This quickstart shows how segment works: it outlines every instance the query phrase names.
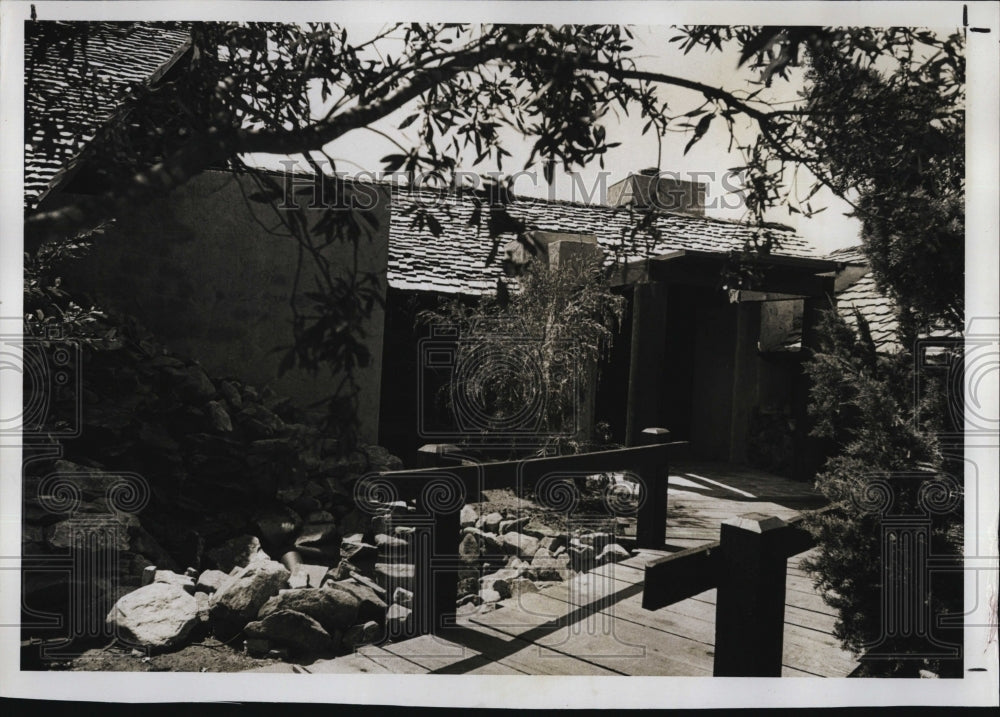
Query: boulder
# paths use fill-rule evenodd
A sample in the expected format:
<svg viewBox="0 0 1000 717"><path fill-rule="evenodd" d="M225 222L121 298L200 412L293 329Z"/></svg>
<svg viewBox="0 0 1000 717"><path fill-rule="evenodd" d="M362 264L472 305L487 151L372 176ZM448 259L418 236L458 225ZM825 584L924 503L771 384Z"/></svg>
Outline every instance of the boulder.
<svg viewBox="0 0 1000 717"><path fill-rule="evenodd" d="M257 616L262 606L286 584L290 574L279 562L258 560L240 569L223 587L211 595L211 615L217 634L225 639L237 633L240 629Z"/></svg>
<svg viewBox="0 0 1000 717"><path fill-rule="evenodd" d="M612 537L609 533L603 532L593 532L584 534L579 537L580 542L584 545L589 545L594 549L595 553L599 553L606 545L612 542Z"/></svg>
<svg viewBox="0 0 1000 717"><path fill-rule="evenodd" d="M411 591L398 586L393 593L392 603L412 608L414 595Z"/></svg>
<svg viewBox="0 0 1000 717"><path fill-rule="evenodd" d="M195 582L191 577L166 570L156 570L154 574L153 583L164 583L176 585L192 595L195 593Z"/></svg>
<svg viewBox="0 0 1000 717"><path fill-rule="evenodd" d="M509 581L510 597L516 599L523 594L538 592L538 588L532 580L524 577L520 577Z"/></svg>
<svg viewBox="0 0 1000 717"><path fill-rule="evenodd" d="M543 537L539 541L539 547L547 550L553 554L561 547L566 546L566 539L564 535L552 535Z"/></svg>
<svg viewBox="0 0 1000 717"><path fill-rule="evenodd" d="M342 643L343 647L349 650L353 650L360 646L377 642L381 639L382 633L382 628L380 624L374 621L369 621L362 624L357 624L345 631Z"/></svg>
<svg viewBox="0 0 1000 717"><path fill-rule="evenodd" d="M399 604L393 604L388 610L386 616L386 626L390 635L409 634L412 630L412 610Z"/></svg>
<svg viewBox="0 0 1000 717"><path fill-rule="evenodd" d="M294 611L307 615L316 621L330 634L346 629L358 621L359 600L345 590L328 586L317 589L296 589L284 590L267 600L260 609L256 617L263 618L278 611Z"/></svg>
<svg viewBox="0 0 1000 717"><path fill-rule="evenodd" d="M187 403L200 403L215 396L216 390L213 384L201 367L196 365L189 365L181 367L166 366L161 370L170 377L173 390L181 400Z"/></svg>
<svg viewBox="0 0 1000 717"><path fill-rule="evenodd" d="M502 515L498 512L491 512L481 518L481 524L477 526L487 533L499 533L501 523L504 519Z"/></svg>
<svg viewBox="0 0 1000 717"><path fill-rule="evenodd" d="M396 470L400 470L404 467L401 459L391 453L382 446L374 445L362 447L368 462L368 469L377 472Z"/></svg>
<svg viewBox="0 0 1000 717"><path fill-rule="evenodd" d="M375 545L365 542L361 534L352 534L343 538L340 547L340 556L344 559L357 563L374 560L377 559L378 549Z"/></svg>
<svg viewBox="0 0 1000 717"><path fill-rule="evenodd" d="M108 614L106 622L116 636L132 645L139 645L154 650L166 650L182 645L200 622L199 602L180 586L164 582L155 582L129 593L119 599Z"/></svg>
<svg viewBox="0 0 1000 717"><path fill-rule="evenodd" d="M479 518L479 514L473 506L469 505L464 505L461 510L460 515L460 526L462 528L475 526Z"/></svg>
<svg viewBox="0 0 1000 717"><path fill-rule="evenodd" d="M380 623L384 621L387 605L381 594L368 585L363 584L353 579L326 583L324 587L345 590L356 598L359 602L358 611L358 620L363 621L374 620Z"/></svg>
<svg viewBox="0 0 1000 717"><path fill-rule="evenodd" d="M229 433L233 431L233 425L229 414L221 401L209 401L206 405L206 412L212 429L221 433Z"/></svg>
<svg viewBox="0 0 1000 717"><path fill-rule="evenodd" d="M517 532L510 532L500 536L503 543L504 551L510 554L515 554L524 559L530 559L538 549L539 544L536 538Z"/></svg>
<svg viewBox="0 0 1000 717"><path fill-rule="evenodd" d="M511 581L520 577L520 571L515 569L503 569L494 573L484 576L480 580L481 590L494 590L499 594L501 599L510 598L512 593L510 585Z"/></svg>
<svg viewBox="0 0 1000 717"><path fill-rule="evenodd" d="M332 564L338 562L344 556L339 536L336 532L334 524L330 523L322 526L315 524L307 525L295 541L295 549L308 559L318 563ZM351 557L357 559L356 555Z"/></svg>
<svg viewBox="0 0 1000 717"><path fill-rule="evenodd" d="M464 535L459 543L458 554L461 561L464 565L474 566L479 563L482 550L480 540L476 535L470 533Z"/></svg>
<svg viewBox="0 0 1000 717"><path fill-rule="evenodd" d="M521 532L521 528L527 525L530 521L529 515L501 521L499 528L499 533L504 534L512 532Z"/></svg>
<svg viewBox="0 0 1000 717"><path fill-rule="evenodd" d="M375 563L375 578L379 585L383 587L386 591L393 590L398 586L413 591L415 584L415 580L416 570L415 565L406 563Z"/></svg>
<svg viewBox="0 0 1000 717"><path fill-rule="evenodd" d="M558 557L554 557L546 551L540 555L536 554L531 563L531 566L526 573L526 576L533 580L561 580L565 578L570 568L570 559L568 555L562 555Z"/></svg>
<svg viewBox="0 0 1000 717"><path fill-rule="evenodd" d="M89 539L95 537L93 531L98 530L109 539L109 547L125 552L130 552L130 543L126 520L131 519L138 526L137 520L132 516L120 520L107 515L109 529L103 530L99 527L91 527L77 519L71 519L58 522L44 528L45 543L51 548L60 552L71 550L80 550L89 551L97 549L96 541Z"/></svg>
<svg viewBox="0 0 1000 717"><path fill-rule="evenodd" d="M386 589L371 579L358 572L355 571L350 573L350 577L362 585L369 587L377 594L384 599L387 595Z"/></svg>
<svg viewBox="0 0 1000 717"><path fill-rule="evenodd" d="M233 409L238 410L242 408L242 398L238 390L233 383L226 381L222 381L219 385L219 391Z"/></svg>
<svg viewBox="0 0 1000 717"><path fill-rule="evenodd" d="M503 597L496 589L482 589L479 593L480 600L483 604L498 603Z"/></svg>
<svg viewBox="0 0 1000 717"><path fill-rule="evenodd" d="M409 542L405 539L393 535L381 534L374 535L375 544L381 556L390 556L401 558L405 557L409 548Z"/></svg>
<svg viewBox="0 0 1000 717"><path fill-rule="evenodd" d="M326 566L301 563L293 567L288 581L289 587L293 589L310 587L317 588L321 586L325 577L329 570Z"/></svg>
<svg viewBox="0 0 1000 717"><path fill-rule="evenodd" d="M271 646L278 645L297 655L320 654L331 651L335 643L328 631L324 629L318 621L306 614L293 610L280 610L270 613L261 619L248 623L244 629L245 636L252 640L267 640Z"/></svg>
<svg viewBox="0 0 1000 717"><path fill-rule="evenodd" d="M631 553L617 543L610 543L605 546L598 555L596 559L596 565L599 566L609 563L616 563L629 558Z"/></svg>
<svg viewBox="0 0 1000 717"><path fill-rule="evenodd" d="M253 561L258 560L269 560L268 556L262 551L260 542L257 537L249 535L242 535L231 539L213 549L207 551L206 555L220 571L230 572L235 568L245 567Z"/></svg>

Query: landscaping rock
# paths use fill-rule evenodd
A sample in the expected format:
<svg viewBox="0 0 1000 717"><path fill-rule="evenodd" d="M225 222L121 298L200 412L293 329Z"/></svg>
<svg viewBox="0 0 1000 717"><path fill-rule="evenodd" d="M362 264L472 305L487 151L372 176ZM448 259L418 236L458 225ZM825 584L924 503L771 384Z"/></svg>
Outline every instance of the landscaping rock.
<svg viewBox="0 0 1000 717"><path fill-rule="evenodd" d="M181 367L165 366L162 371L171 378L172 388L180 399L188 403L200 403L213 397L216 393L216 389L204 371L198 365L189 365Z"/></svg>
<svg viewBox="0 0 1000 717"><path fill-rule="evenodd" d="M530 568L525 575L533 580L563 580L567 574L570 568L570 558L567 554L559 557L554 557L546 551L540 550L533 559Z"/></svg>
<svg viewBox="0 0 1000 717"><path fill-rule="evenodd" d="M398 586L409 590L413 590L415 585L415 574L416 572L414 564L396 563L375 563L375 576L377 583L386 590L393 589Z"/></svg>
<svg viewBox="0 0 1000 717"><path fill-rule="evenodd" d="M592 532L580 536L579 539L582 544L591 546L597 554L607 545L612 542L612 537L609 533L603 532Z"/></svg>
<svg viewBox="0 0 1000 717"><path fill-rule="evenodd" d="M291 574L281 564L273 561L255 561L240 570L220 589L213 593L211 600L211 614L218 635L224 639L237 633L248 622L257 617L261 607L285 585Z"/></svg>
<svg viewBox="0 0 1000 717"><path fill-rule="evenodd" d="M294 611L307 615L319 623L330 635L348 628L358 621L359 601L348 591L328 585L318 589L307 589L285 590L270 598L260 607L257 617L263 618L273 613L284 611Z"/></svg>
<svg viewBox="0 0 1000 717"><path fill-rule="evenodd" d="M321 562L334 562L343 557L354 557L344 555L342 542L335 523L331 520L322 522L309 522L302 529L294 543L295 547L304 557Z"/></svg>
<svg viewBox="0 0 1000 717"><path fill-rule="evenodd" d="M301 563L292 568L288 582L289 588L293 589L310 587L317 588L321 586L329 570L326 566Z"/></svg>
<svg viewBox="0 0 1000 717"><path fill-rule="evenodd" d="M509 581L510 597L515 599L524 594L538 592L538 588L533 581L525 577L520 577Z"/></svg>
<svg viewBox="0 0 1000 717"><path fill-rule="evenodd" d="M230 572L235 568L242 568L256 560L271 560L262 550L260 542L257 537L249 535L242 535L231 539L213 549L207 551L206 555L220 571Z"/></svg>
<svg viewBox="0 0 1000 717"><path fill-rule="evenodd" d="M402 558L407 554L409 547L408 541L402 538L385 534L377 534L374 538L375 545L378 548L379 554L384 556L389 555Z"/></svg>
<svg viewBox="0 0 1000 717"><path fill-rule="evenodd" d="M465 534L459 544L458 552L461 562L466 565L474 566L478 564L480 560L481 550L480 538L472 534Z"/></svg>
<svg viewBox="0 0 1000 717"><path fill-rule="evenodd" d="M357 563L376 560L378 552L377 546L365 542L361 534L354 534L344 537L340 546L340 556L344 559Z"/></svg>
<svg viewBox="0 0 1000 717"><path fill-rule="evenodd" d="M499 533L500 525L504 518L499 512L492 512L482 517L479 527L486 533Z"/></svg>
<svg viewBox="0 0 1000 717"><path fill-rule="evenodd" d="M355 571L350 573L350 577L362 585L369 587L377 594L384 599L386 597L387 593L386 589L374 581L358 572Z"/></svg>
<svg viewBox="0 0 1000 717"><path fill-rule="evenodd" d="M460 526L462 528L475 526L479 518L479 514L473 506L469 505L464 505L460 513Z"/></svg>
<svg viewBox="0 0 1000 717"><path fill-rule="evenodd" d="M360 646L377 642L381 639L382 631L380 624L374 621L369 621L363 624L354 625L345 632L342 641L343 647L349 650L353 650Z"/></svg>
<svg viewBox="0 0 1000 717"><path fill-rule="evenodd" d="M512 532L521 532L521 528L527 525L530 521L530 517L526 516L501 521L499 528L500 535Z"/></svg>
<svg viewBox="0 0 1000 717"><path fill-rule="evenodd" d="M129 593L118 600L107 617L106 622L116 635L131 644L144 646L153 650L166 650L183 644L200 621L198 601L180 586L164 582L155 582Z"/></svg>
<svg viewBox="0 0 1000 717"><path fill-rule="evenodd" d="M560 547L564 547L566 544L566 539L564 535L553 535L542 537L539 541L539 547L547 550L554 554Z"/></svg>
<svg viewBox="0 0 1000 717"><path fill-rule="evenodd" d="M537 550L539 546L538 539L516 532L509 532L501 536L505 552L515 554L525 559L531 558Z"/></svg>
<svg viewBox="0 0 1000 717"><path fill-rule="evenodd" d="M500 601L503 597L496 589L482 589L479 593L479 597L483 604L495 603Z"/></svg>
<svg viewBox="0 0 1000 717"><path fill-rule="evenodd" d="M500 595L501 599L509 598L512 594L510 585L511 581L520 577L520 570L510 569L503 569L493 573L482 577L480 581L481 589L480 594L485 590L494 590Z"/></svg>
<svg viewBox="0 0 1000 717"><path fill-rule="evenodd" d="M341 589L347 591L359 601L358 614L358 621L364 621L374 620L380 623L384 621L387 608L386 602L383 598L384 593L378 592L370 586L359 582L353 579L326 583L325 587Z"/></svg>
<svg viewBox="0 0 1000 717"><path fill-rule="evenodd" d="M392 603L412 608L414 595L411 591L398 586L393 593Z"/></svg>
<svg viewBox="0 0 1000 717"><path fill-rule="evenodd" d="M233 409L238 410L242 408L242 398L237 388L230 381L222 381L219 385L219 391Z"/></svg>
<svg viewBox="0 0 1000 717"><path fill-rule="evenodd" d="M604 547L596 559L597 567L609 563L615 563L626 560L630 557L629 551L616 543L610 543Z"/></svg>
<svg viewBox="0 0 1000 717"><path fill-rule="evenodd" d="M195 592L195 583L193 579L186 575L182 575L166 570L157 570L154 574L153 583L163 583L176 585L192 596Z"/></svg>
<svg viewBox="0 0 1000 717"><path fill-rule="evenodd" d="M249 640L266 640L272 645L278 645L286 648L294 654L322 654L331 651L335 644L331 636L317 620L303 613L293 610L278 610L267 615L261 620L250 622L244 629L244 633Z"/></svg>
<svg viewBox="0 0 1000 717"><path fill-rule="evenodd" d="M412 610L399 604L394 604L390 606L386 615L386 626L390 635L409 634L412 630Z"/></svg>
<svg viewBox="0 0 1000 717"><path fill-rule="evenodd" d="M83 540L81 536L81 527L78 519L70 519L47 526L44 530L45 542L51 548L61 552L69 550L92 550L97 548L89 541ZM122 552L130 552L130 545L126 521L122 520L117 530L105 532L114 537L113 547ZM138 525L133 516L127 516L131 521ZM108 516L109 521L115 519Z"/></svg>
<svg viewBox="0 0 1000 717"><path fill-rule="evenodd" d="M222 403L218 401L209 401L206 405L206 410L212 430L222 433L229 433L233 431L233 425L229 414Z"/></svg>

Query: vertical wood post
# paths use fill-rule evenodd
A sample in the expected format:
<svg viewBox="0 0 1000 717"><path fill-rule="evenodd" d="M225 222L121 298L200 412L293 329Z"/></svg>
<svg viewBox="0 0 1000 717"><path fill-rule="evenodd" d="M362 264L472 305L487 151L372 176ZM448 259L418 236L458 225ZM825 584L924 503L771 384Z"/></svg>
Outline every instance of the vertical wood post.
<svg viewBox="0 0 1000 717"><path fill-rule="evenodd" d="M433 609L433 622L431 626L431 633L439 634L453 623L456 610L456 604L458 597L458 550L460 531L460 511L438 513L432 531L432 552L430 563Z"/></svg>
<svg viewBox="0 0 1000 717"><path fill-rule="evenodd" d="M781 677L786 571L786 553L782 544L786 532L786 523L779 518L757 513L751 513L722 522L720 543L721 561L717 596L714 676Z"/></svg>
<svg viewBox="0 0 1000 717"><path fill-rule="evenodd" d="M668 482L669 468L666 458L661 463L644 465L640 476L642 495L637 517L636 548L662 549L666 541L666 530L668 495ZM670 431L664 428L647 428L642 431L640 439L642 445L652 445L666 443L670 438Z"/></svg>
<svg viewBox="0 0 1000 717"><path fill-rule="evenodd" d="M667 286L664 282L648 281L634 284L633 290L630 356L626 417L626 446L637 446L642 428L659 421L659 404L665 368Z"/></svg>

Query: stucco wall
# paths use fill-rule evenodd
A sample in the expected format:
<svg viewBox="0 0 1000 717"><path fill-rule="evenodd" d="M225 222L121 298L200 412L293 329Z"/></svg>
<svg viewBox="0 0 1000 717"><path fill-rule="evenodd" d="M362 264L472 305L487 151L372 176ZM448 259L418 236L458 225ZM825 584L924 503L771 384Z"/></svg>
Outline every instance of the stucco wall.
<svg viewBox="0 0 1000 717"><path fill-rule="evenodd" d="M90 256L75 265L67 279L71 286L89 291L98 305L114 305L138 317L172 349L197 359L211 375L236 377L259 386L269 386L303 407L333 393L341 378L322 373L314 377L298 368L278 378L278 369L283 353L274 350L292 343L290 301L296 272L297 244L293 238L275 237L254 220L237 183L241 181L247 194L256 190L250 181L220 172L205 172L165 198L120 216L112 230L98 239ZM377 305L365 326L372 362L355 373L361 386L360 417L363 439L374 443L377 437L384 314ZM356 268L377 273L384 299L389 219L388 193L383 188L364 187L377 229L358 243ZM323 251L339 275L346 277L355 270L355 248L349 243L340 242ZM313 291L316 287L314 265L306 257L298 290ZM259 218L269 226L276 221L267 205L250 203ZM323 210L309 209L310 223L317 221ZM308 197L299 197L300 204L308 205Z"/></svg>

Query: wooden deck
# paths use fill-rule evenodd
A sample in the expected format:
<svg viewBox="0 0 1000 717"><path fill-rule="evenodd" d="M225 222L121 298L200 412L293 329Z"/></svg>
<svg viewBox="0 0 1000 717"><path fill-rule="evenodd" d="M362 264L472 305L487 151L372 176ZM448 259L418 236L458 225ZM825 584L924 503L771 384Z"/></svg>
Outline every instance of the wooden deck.
<svg viewBox="0 0 1000 717"><path fill-rule="evenodd" d="M306 665L276 665L264 671L321 673L485 674L711 676L713 668L715 589L653 612L641 607L645 562L670 552L718 540L721 520L746 512L762 512L788 519L804 509L822 506L823 501L810 487L756 471L702 463L679 465L670 472L667 551L640 551L622 563L610 564L539 591L502 601L497 609L487 612L471 606L459 615L458 625L446 639L429 635L395 644L361 647L356 654ZM857 666L857 661L841 648L832 634L835 617L798 565L806 554L793 557L788 562L782 676L847 677Z"/></svg>

